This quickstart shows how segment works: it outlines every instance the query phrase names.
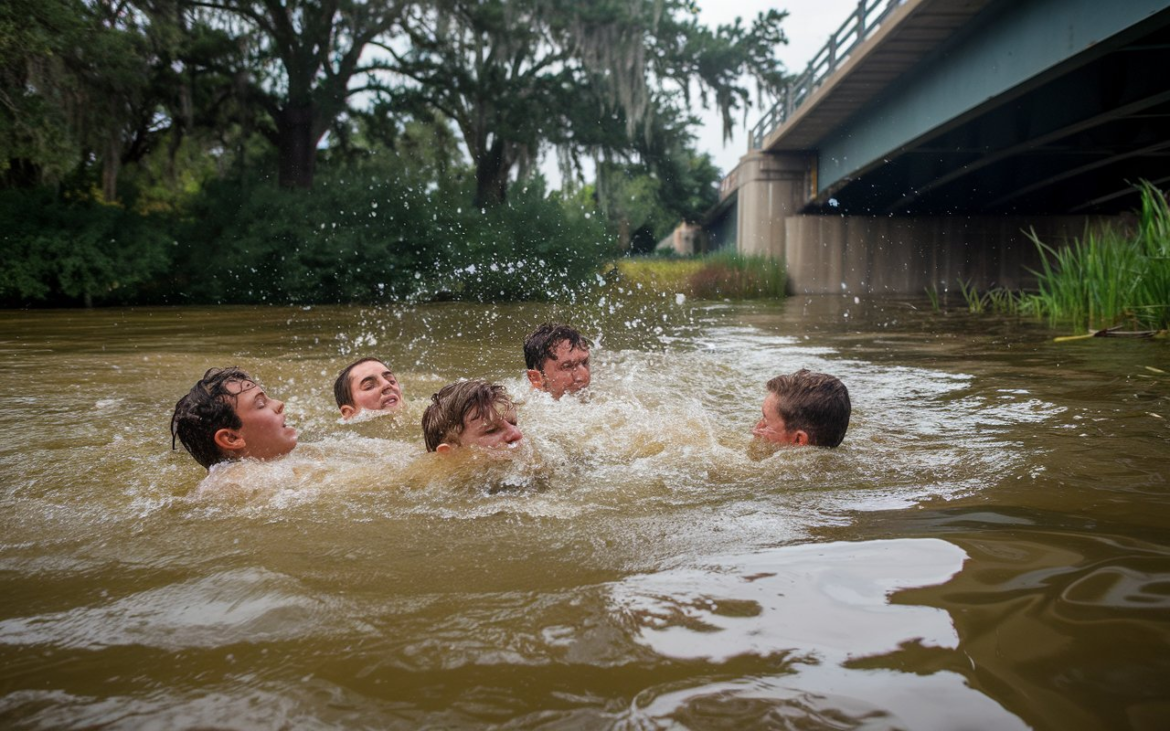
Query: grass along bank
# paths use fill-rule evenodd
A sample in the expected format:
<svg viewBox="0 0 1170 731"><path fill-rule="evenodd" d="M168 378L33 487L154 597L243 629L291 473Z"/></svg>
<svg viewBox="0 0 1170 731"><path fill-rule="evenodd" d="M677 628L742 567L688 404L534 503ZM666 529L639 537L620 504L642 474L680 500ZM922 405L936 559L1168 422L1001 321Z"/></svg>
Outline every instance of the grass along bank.
<svg viewBox="0 0 1170 731"><path fill-rule="evenodd" d="M1137 226L1133 228L1109 225L1098 231L1089 230L1069 246L1056 248L1040 240L1033 231L1030 236L1041 256L1041 269L1035 272L1038 287L1032 292L1014 292L999 287L981 293L964 281L957 284L969 311L1040 317L1055 325L1065 323L1092 330L1121 327L1137 330L1166 330L1170 322L1170 208L1165 194L1145 180L1139 186L1142 200ZM935 310L940 308L937 290L927 290Z"/></svg>
<svg viewBox="0 0 1170 731"><path fill-rule="evenodd" d="M610 271L612 276L618 276L630 289L657 295L683 294L691 298L706 300L780 298L785 297L786 273L782 262L764 257L744 256L729 252L718 252L709 255L685 258L653 256L617 259Z"/></svg>

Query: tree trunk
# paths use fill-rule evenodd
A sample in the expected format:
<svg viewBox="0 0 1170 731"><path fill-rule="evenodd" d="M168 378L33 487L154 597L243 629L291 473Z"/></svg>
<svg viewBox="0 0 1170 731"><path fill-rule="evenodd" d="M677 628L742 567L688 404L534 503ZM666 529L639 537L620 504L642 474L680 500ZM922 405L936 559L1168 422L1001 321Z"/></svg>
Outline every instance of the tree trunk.
<svg viewBox="0 0 1170 731"><path fill-rule="evenodd" d="M102 194L105 201L111 203L117 201L117 181L121 160L121 150L120 141L115 137L111 137L107 142L106 154L104 155L102 171Z"/></svg>
<svg viewBox="0 0 1170 731"><path fill-rule="evenodd" d="M476 189L475 206L481 208L489 208L502 204L506 201L507 186L511 163L506 156L504 143L496 141L482 158L477 160L476 171Z"/></svg>
<svg viewBox="0 0 1170 731"><path fill-rule="evenodd" d="M279 167L279 183L282 187L308 189L312 187L315 168L317 138L314 133L314 110L311 104L296 106L288 106L281 110L277 119Z"/></svg>

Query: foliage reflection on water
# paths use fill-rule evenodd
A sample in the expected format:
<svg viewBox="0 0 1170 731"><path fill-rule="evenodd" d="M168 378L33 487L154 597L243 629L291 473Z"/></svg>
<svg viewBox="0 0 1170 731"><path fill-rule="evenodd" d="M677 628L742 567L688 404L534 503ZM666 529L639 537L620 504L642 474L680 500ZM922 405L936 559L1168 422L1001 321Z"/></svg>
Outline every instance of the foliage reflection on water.
<svg viewBox="0 0 1170 731"><path fill-rule="evenodd" d="M574 308L534 304L7 313L0 325L3 446L0 654L4 659L0 720L27 728L84 725L257 727L551 725L854 728L1143 728L1166 716L1168 559L1166 473L1167 381L1145 366L1166 366L1160 343L1053 346L1042 329L1006 320L931 317L908 303L814 297L773 305L691 305L617 298ZM234 465L210 478L164 437L171 406L208 365L247 367L280 399L302 433L299 450L280 463ZM501 379L518 398L527 445L512 461L496 462L469 453L447 462L423 453L417 422L429 393L456 377ZM855 417L842 449L761 452L748 439L769 376L802 367L835 373L851 388ZM575 322L596 339L593 393L583 402L554 402L524 389L519 343L530 327L552 317ZM333 376L350 359L369 352L386 357L405 385L406 413L342 426L328 397Z"/></svg>

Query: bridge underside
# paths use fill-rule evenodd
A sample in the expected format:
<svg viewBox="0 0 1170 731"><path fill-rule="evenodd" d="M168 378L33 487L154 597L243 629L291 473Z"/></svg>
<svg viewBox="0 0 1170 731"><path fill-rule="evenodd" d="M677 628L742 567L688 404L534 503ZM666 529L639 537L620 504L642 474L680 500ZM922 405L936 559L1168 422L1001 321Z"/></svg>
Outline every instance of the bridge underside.
<svg viewBox="0 0 1170 731"><path fill-rule="evenodd" d="M1170 29L1170 11L1163 11L1008 93L1003 94L818 191L800 212L876 216L1108 214L1135 209L1138 200L1132 185L1142 178L1163 186L1170 178Z"/></svg>

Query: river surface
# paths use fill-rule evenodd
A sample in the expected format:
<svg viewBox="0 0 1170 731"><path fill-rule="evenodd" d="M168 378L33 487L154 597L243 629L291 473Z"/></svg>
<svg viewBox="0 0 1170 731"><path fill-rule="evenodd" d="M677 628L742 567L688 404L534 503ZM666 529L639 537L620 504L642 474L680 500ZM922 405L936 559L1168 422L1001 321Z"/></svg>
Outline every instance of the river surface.
<svg viewBox="0 0 1170 731"><path fill-rule="evenodd" d="M447 304L293 308L191 308L0 313L0 727L8 729L657 728L930 729L1167 729L1170 716L1170 344L1095 339L1058 344L1041 324L931 310L925 302L798 297L773 303L702 303L597 297L576 306ZM210 365L245 367L280 399L301 434L297 451L277 463L237 463L208 474L169 439L173 404ZM525 446L503 461L465 450L453 459L424 454L418 420L432 392L461 376L499 380L517 397ZM851 391L854 417L842 448L766 450L749 439L770 377L803 367L838 375ZM573 322L595 341L591 395L554 403L521 381L523 336L546 318ZM405 414L340 424L330 393L334 376L346 363L365 354L385 358L405 385Z"/></svg>

